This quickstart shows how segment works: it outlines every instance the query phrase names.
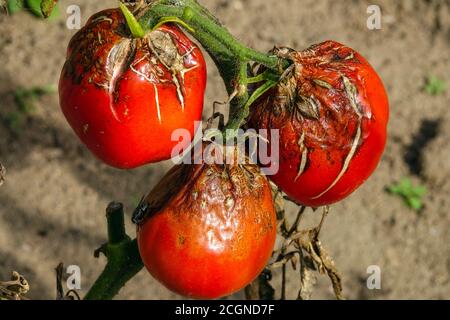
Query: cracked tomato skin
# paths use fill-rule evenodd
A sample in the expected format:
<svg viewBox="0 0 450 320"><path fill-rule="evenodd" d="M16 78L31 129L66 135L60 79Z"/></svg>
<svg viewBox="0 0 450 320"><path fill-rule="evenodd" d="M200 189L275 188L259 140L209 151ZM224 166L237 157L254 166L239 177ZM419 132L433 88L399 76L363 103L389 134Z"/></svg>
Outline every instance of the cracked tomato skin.
<svg viewBox="0 0 450 320"><path fill-rule="evenodd" d="M275 53L294 62L290 76L257 101L249 118L249 126L258 129L280 129L280 139L279 172L270 177L291 199L302 205L317 207L334 203L345 198L363 183L376 169L385 147L387 126L389 113L388 100L383 84L376 72L362 56L352 49L333 41L327 41L300 52L285 48L278 49Z"/></svg>
<svg viewBox="0 0 450 320"><path fill-rule="evenodd" d="M229 295L242 289L259 275L271 257L276 236L276 216L269 182L259 171L257 165L246 165L245 168L239 165L208 165L204 163L195 165L177 165L169 172L138 207L139 211L146 210L145 219L138 224L137 238L140 254L146 267L151 274L169 289L177 293L191 298L212 299Z"/></svg>
<svg viewBox="0 0 450 320"><path fill-rule="evenodd" d="M200 121L203 107L203 100L206 83L206 68L203 56L199 48L187 38L179 28L173 25L165 25L139 39L130 38L124 17L119 9L108 9L95 14L80 31L76 33L69 43L66 62L63 68L59 84L60 106L67 120L82 142L100 159L111 166L124 169L134 168L144 164L169 159L173 148L178 142L170 140L174 129L187 129L193 138L195 130L195 121Z"/></svg>

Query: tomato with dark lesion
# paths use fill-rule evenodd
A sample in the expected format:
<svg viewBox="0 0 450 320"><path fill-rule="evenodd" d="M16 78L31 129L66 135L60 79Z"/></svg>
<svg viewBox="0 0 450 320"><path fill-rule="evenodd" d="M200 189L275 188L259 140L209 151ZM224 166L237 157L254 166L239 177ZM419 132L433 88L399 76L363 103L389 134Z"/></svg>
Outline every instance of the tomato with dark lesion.
<svg viewBox="0 0 450 320"><path fill-rule="evenodd" d="M271 256L275 242L277 225L271 187L267 179L260 172L256 165L246 164L221 165L205 160L200 164L175 166L148 195L136 210L138 227L137 238L141 257L148 271L169 289L182 295L194 298L217 298L232 294L243 288L258 276Z"/></svg>
<svg viewBox="0 0 450 320"><path fill-rule="evenodd" d="M280 149L279 162L279 172L270 177L291 199L300 204L315 207L331 204L348 196L372 174L378 164L384 150L389 110L387 96L381 79L365 59L357 52L343 45L333 41L327 41L303 51L296 51L286 48L277 48L274 53L291 61L290 71L283 80L255 103L248 121L250 127L258 129L280 129Z"/></svg>
<svg viewBox="0 0 450 320"><path fill-rule="evenodd" d="M125 19L119 9L108 9L100 12L91 17L85 26L70 41L67 53L67 60L62 71L59 88L61 108L70 125L81 140L96 156L111 166L128 169L149 163L170 159L172 148L179 142L171 140L172 132L177 129L187 129L193 137L196 122L201 120L206 79L206 68L203 56L199 48L175 25L163 25L142 38L134 38L129 35Z"/></svg>

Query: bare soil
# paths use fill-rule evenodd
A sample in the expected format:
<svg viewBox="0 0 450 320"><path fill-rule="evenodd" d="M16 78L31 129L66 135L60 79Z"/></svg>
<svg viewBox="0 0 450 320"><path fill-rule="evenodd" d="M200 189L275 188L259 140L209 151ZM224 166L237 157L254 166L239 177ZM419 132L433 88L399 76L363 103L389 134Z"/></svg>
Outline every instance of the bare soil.
<svg viewBox="0 0 450 320"><path fill-rule="evenodd" d="M343 202L333 206L322 233L322 242L334 258L344 280L344 296L353 299L450 299L450 115L449 111L450 90L433 97L422 90L428 76L435 75L449 83L450 57L450 1L416 0L339 1L333 0L202 0L204 4L220 18L240 40L260 50L269 50L275 45L285 45L300 49L324 40L333 39L346 44L361 52L372 64L382 77L388 90L391 106L388 144L380 167L364 186ZM14 269L24 274L31 284L30 299L55 299L55 268L59 262L80 265L82 274L82 295L88 289L104 265L105 258L94 259L93 252L106 238L104 209L111 200L124 202L129 216L141 196L152 188L170 166L169 162L147 166L133 171L120 171L102 165L79 142L60 113L57 93L40 99L19 130L15 133L4 121L0 121L0 160L7 169L6 181L0 188L0 279L7 279ZM73 0L61 2L61 17L52 23L39 20L24 12L10 17L0 16L0 115L17 109L12 92L19 87L27 88L57 83L68 41L75 31L65 28L66 6L77 3L81 8L83 22L99 9L116 6L116 1L94 1ZM122 299L156 299L181 298L162 287L144 270L127 284L118 297ZM418 213L407 208L401 199L388 194L385 188L403 177L410 177L414 183L426 186L425 208ZM212 63L208 59L209 75L204 118L210 116L213 100L227 100L224 88ZM370 31L366 26L367 8L371 4L381 5L383 16L382 29ZM371 265L380 266L382 274L382 290L367 290L367 268ZM314 299L331 299L333 295L328 278L321 276L313 295ZM289 298L295 298L298 282L296 274L292 274L288 283ZM308 223L316 223L321 215L308 211ZM127 223L129 232L134 233L132 223ZM278 273L273 283L280 283Z"/></svg>

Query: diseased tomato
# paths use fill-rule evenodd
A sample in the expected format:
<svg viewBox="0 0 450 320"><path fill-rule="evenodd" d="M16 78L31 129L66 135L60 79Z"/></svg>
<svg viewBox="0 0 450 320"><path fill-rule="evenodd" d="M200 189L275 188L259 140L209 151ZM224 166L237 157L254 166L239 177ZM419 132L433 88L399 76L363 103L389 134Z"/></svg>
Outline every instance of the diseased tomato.
<svg viewBox="0 0 450 320"><path fill-rule="evenodd" d="M337 42L327 41L300 52L285 48L276 49L275 53L293 61L292 72L277 86L257 101L249 118L249 126L258 129L280 129L280 139L279 172L270 178L291 198L300 204L315 207L331 204L348 196L370 176L378 164L384 149L389 111L387 96L381 80L375 71L363 57L355 51Z"/></svg>
<svg viewBox="0 0 450 320"><path fill-rule="evenodd" d="M120 168L132 168L148 163L160 161L170 158L172 149L177 142L171 142L171 134L176 129L187 129L194 135L194 122L201 120L204 92L206 84L206 68L204 59L200 49L185 36L179 28L173 25L165 25L150 33L141 39L132 38L128 33L125 19L119 9L109 9L100 12L91 17L85 26L70 41L66 62L62 71L59 88L61 108L69 123L84 144L99 158L109 165Z"/></svg>
<svg viewBox="0 0 450 320"><path fill-rule="evenodd" d="M182 295L194 298L205 298L210 299L229 295L243 288L258 276L263 269L271 255L276 237L276 216L269 182L260 172L256 165L231 165L205 164L214 162L206 160L200 164L175 166L150 193L136 210L140 214L144 213L145 219L138 224L138 244L141 257L148 271L169 289Z"/></svg>

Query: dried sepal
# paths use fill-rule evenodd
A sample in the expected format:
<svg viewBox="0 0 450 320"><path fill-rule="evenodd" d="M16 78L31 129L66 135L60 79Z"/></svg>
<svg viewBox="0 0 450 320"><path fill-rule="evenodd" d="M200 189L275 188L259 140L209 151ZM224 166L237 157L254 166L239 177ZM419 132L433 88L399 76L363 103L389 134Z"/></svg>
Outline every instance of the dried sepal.
<svg viewBox="0 0 450 320"><path fill-rule="evenodd" d="M21 275L17 271L13 271L10 281L0 282L0 299L13 300L22 300L26 299L25 296L28 292L30 288L28 281Z"/></svg>
<svg viewBox="0 0 450 320"><path fill-rule="evenodd" d="M341 277L333 259L323 247L320 241L316 240L312 246L315 252L315 256L320 258L320 260L315 262L319 265L319 271L325 272L331 280L336 298L340 300L344 299L342 292L343 288L342 287L342 282Z"/></svg>
<svg viewBox="0 0 450 320"><path fill-rule="evenodd" d="M40 5L41 10L44 17L45 18L46 18L50 17L54 10L58 2L58 0L43 0Z"/></svg>
<svg viewBox="0 0 450 320"><path fill-rule="evenodd" d="M271 177L285 193L299 204L315 207L331 204L343 199L361 185L374 170L379 161L386 138L386 126L388 111L388 101L381 81L373 69L364 58L351 48L333 41L326 41L302 51L296 51L289 48L274 48L272 54L291 62L278 83L269 93L260 98L251 110L248 120L248 127L254 129L280 129L280 156L278 162L280 170Z"/></svg>
<svg viewBox="0 0 450 320"><path fill-rule="evenodd" d="M324 207L321 221L315 228L304 230L299 230L299 226L306 207L301 207L292 226L288 227L286 221L283 219L283 226L280 230L284 238L281 248L274 252L277 257L275 261L267 267L270 269L283 268L284 273L287 263L290 263L295 271L298 263L300 266L300 287L297 299L304 300L310 299L313 288L316 282L316 273L325 274L330 278L336 298L343 299L342 290L341 277L337 269L333 259L323 247L320 241L319 237L321 229L329 211L329 207ZM294 246L295 250L288 250ZM283 278L283 288L284 286L285 279Z"/></svg>
<svg viewBox="0 0 450 320"><path fill-rule="evenodd" d="M279 223L283 223L285 218L284 201L283 193L273 182L269 181L272 189L274 204L277 216L277 220Z"/></svg>
<svg viewBox="0 0 450 320"><path fill-rule="evenodd" d="M300 287L297 299L300 300L307 300L311 299L311 298L315 284L317 283L316 272L317 271L314 265L314 263L310 256L304 255L302 251L300 251Z"/></svg>
<svg viewBox="0 0 450 320"><path fill-rule="evenodd" d="M6 171L5 167L0 163L0 186L4 183L5 179Z"/></svg>

